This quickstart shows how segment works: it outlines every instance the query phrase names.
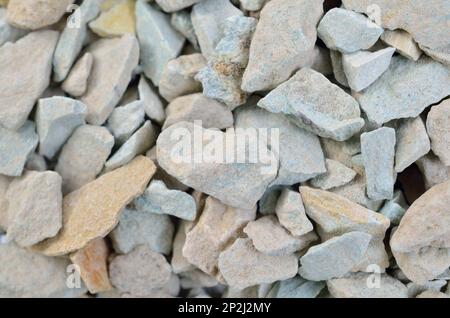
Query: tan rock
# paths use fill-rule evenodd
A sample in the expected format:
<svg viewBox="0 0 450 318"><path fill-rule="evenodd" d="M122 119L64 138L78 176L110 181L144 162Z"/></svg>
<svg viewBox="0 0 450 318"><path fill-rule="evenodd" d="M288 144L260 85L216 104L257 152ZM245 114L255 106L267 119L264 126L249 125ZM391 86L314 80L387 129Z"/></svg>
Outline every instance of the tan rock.
<svg viewBox="0 0 450 318"><path fill-rule="evenodd" d="M73 96L78 97L83 95L86 91L90 74L92 69L93 63L93 57L91 53L87 53L83 55L73 67L70 73L62 85L62 89L67 93Z"/></svg>
<svg viewBox="0 0 450 318"><path fill-rule="evenodd" d="M135 31L136 20L135 15L135 10L136 0L123 0L119 1L107 10L102 12L100 16L95 20L89 23L89 26L93 32L103 37L109 37L120 36L129 33L134 33Z"/></svg>
<svg viewBox="0 0 450 318"><path fill-rule="evenodd" d="M63 228L56 237L45 241L36 246L36 250L47 255L63 255L81 249L94 239L106 236L117 224L123 208L135 198L143 193L149 181L155 172L156 168L153 162L145 156L139 156L127 165L118 169L103 175L97 179L87 184L78 190L64 197L63 204Z"/></svg>
<svg viewBox="0 0 450 318"><path fill-rule="evenodd" d="M90 293L94 294L111 290L113 288L109 280L107 264L107 260L109 253L108 247L104 239L100 238L88 243L83 249L79 250L71 255L70 258L73 264L79 266L80 270L80 275L84 282Z"/></svg>
<svg viewBox="0 0 450 318"><path fill-rule="evenodd" d="M432 107L428 115L426 125L428 134L431 140L431 149L440 159L446 166L450 166L450 99L444 101L438 105Z"/></svg>
<svg viewBox="0 0 450 318"><path fill-rule="evenodd" d="M412 60L417 61L420 57L422 55L422 51L420 49L417 44L409 33L403 30L395 30L393 31L389 30L385 30L383 34L381 35L381 39L387 44L397 49L400 54Z"/></svg>
<svg viewBox="0 0 450 318"><path fill-rule="evenodd" d="M426 189L429 189L436 185L444 182L450 179L450 167L444 165L440 159L432 153L430 153L423 157L416 162L417 165L421 171L425 182Z"/></svg>

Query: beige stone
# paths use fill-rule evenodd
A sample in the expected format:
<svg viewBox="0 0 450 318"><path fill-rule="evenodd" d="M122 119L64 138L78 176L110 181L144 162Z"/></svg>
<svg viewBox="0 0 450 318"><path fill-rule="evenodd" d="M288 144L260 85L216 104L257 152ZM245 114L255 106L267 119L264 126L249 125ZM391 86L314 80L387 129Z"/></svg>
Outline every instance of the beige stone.
<svg viewBox="0 0 450 318"><path fill-rule="evenodd" d="M86 91L90 74L92 69L93 63L93 57L91 53L87 53L83 55L73 67L71 71L65 81L63 82L62 87L63 90L70 95L77 97L82 96Z"/></svg>
<svg viewBox="0 0 450 318"><path fill-rule="evenodd" d="M450 166L446 166L441 162L439 158L432 153L429 154L419 159L416 163L422 173L425 183L426 189L429 189L436 185L444 182L450 179Z"/></svg>
<svg viewBox="0 0 450 318"><path fill-rule="evenodd" d="M402 55L412 60L417 61L420 57L422 55L422 51L420 49L417 44L409 33L403 30L395 30L393 31L389 30L385 30L383 34L381 35L381 39L387 44L395 48Z"/></svg>
<svg viewBox="0 0 450 318"><path fill-rule="evenodd" d="M91 30L102 37L109 37L120 36L129 33L134 33L135 31L136 20L135 15L135 10L136 0L123 0L119 1L106 11L103 11L97 19L89 23Z"/></svg>

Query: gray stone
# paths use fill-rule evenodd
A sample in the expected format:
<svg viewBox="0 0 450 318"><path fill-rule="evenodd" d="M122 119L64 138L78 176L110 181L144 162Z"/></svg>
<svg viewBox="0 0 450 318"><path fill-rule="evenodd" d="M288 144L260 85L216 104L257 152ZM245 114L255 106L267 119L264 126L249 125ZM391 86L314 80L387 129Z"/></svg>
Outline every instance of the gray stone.
<svg viewBox="0 0 450 318"><path fill-rule="evenodd" d="M330 138L339 141L343 141L348 139L361 130L364 124L364 120L360 117L361 113L357 101L340 88L329 81L326 77L319 73L310 69L305 68L299 71L290 79L269 93L266 97L259 101L258 106L275 113L282 113L288 116L295 124L308 130L322 137Z"/></svg>
<svg viewBox="0 0 450 318"><path fill-rule="evenodd" d="M373 200L392 199L393 195L393 190L396 177L394 171L394 162L396 139L395 130L387 127L383 127L374 131L361 134L361 145L366 177L368 197Z"/></svg>
<svg viewBox="0 0 450 318"><path fill-rule="evenodd" d="M63 83L61 88L70 95L77 97L81 96L85 93L87 89L89 76L91 72L93 63L93 58L91 53L85 53L74 66L71 71L69 75Z"/></svg>
<svg viewBox="0 0 450 318"><path fill-rule="evenodd" d="M114 136L117 144L121 145L126 142L139 127L143 124L145 115L144 106L144 102L140 101L136 101L129 104L120 107L116 107L109 118L107 122L107 126Z"/></svg>
<svg viewBox="0 0 450 318"><path fill-rule="evenodd" d="M408 289L408 294L409 298L414 298L418 296L420 294L426 291L431 291L438 292L447 284L447 280L433 280L435 281L430 281L425 284L421 285L411 282L406 285Z"/></svg>
<svg viewBox="0 0 450 318"><path fill-rule="evenodd" d="M427 290L425 291L416 297L417 298L450 298L450 295L448 295L444 293L438 291L432 290Z"/></svg>
<svg viewBox="0 0 450 318"><path fill-rule="evenodd" d="M276 298L316 298L325 286L325 282L315 282L306 280L303 278L298 276L293 278L279 282L273 287L270 293Z"/></svg>
<svg viewBox="0 0 450 318"><path fill-rule="evenodd" d="M160 81L163 70L167 63L172 59L178 56L183 46L185 39L171 27L169 16L159 11L150 5L141 0L136 3L136 29L141 51L141 61L145 75L150 78L155 86L158 86Z"/></svg>
<svg viewBox="0 0 450 318"><path fill-rule="evenodd" d="M139 97L141 101L143 101L144 105L144 109L146 114L150 119L155 121L160 124L163 123L166 117L163 105L160 98L154 90L147 81L144 76L141 76L138 86Z"/></svg>
<svg viewBox="0 0 450 318"><path fill-rule="evenodd" d="M53 159L63 145L77 127L85 124L85 118L87 111L87 107L83 103L73 99L64 97L53 97L39 100L36 113L36 125L40 141L39 146L39 154L44 156L49 159Z"/></svg>
<svg viewBox="0 0 450 318"><path fill-rule="evenodd" d="M377 80L389 67L392 57L395 52L395 48L387 48L374 52L362 51L350 54L344 54L342 60L344 71L350 87L357 92L364 90Z"/></svg>
<svg viewBox="0 0 450 318"><path fill-rule="evenodd" d="M50 81L51 65L53 53L58 37L58 32L46 30L31 33L14 43L8 42L0 47L0 87L2 87L0 94L0 125L12 129L17 129L23 125L27 119L35 103L49 85Z"/></svg>
<svg viewBox="0 0 450 318"><path fill-rule="evenodd" d="M25 167L26 170L39 171L43 172L44 171L48 170L47 162L43 156L39 155L36 153L32 153L28 158Z"/></svg>
<svg viewBox="0 0 450 318"><path fill-rule="evenodd" d="M242 89L247 92L252 92L272 89L288 79L294 71L307 65L314 54L314 47L317 37L316 27L323 13L323 0L272 0L263 8L250 48L250 54L249 63L242 80Z"/></svg>
<svg viewBox="0 0 450 318"><path fill-rule="evenodd" d="M353 167L352 158L356 155L361 154L360 135L358 134L344 142L340 142L327 138L321 138L321 143L324 153L325 157L331 160L337 161L349 167Z"/></svg>
<svg viewBox="0 0 450 318"><path fill-rule="evenodd" d="M381 39L387 44L392 47L396 48L397 52L406 57L414 61L418 60L422 54L422 52L412 37L409 33L403 30L385 30L383 34L381 35Z"/></svg>
<svg viewBox="0 0 450 318"><path fill-rule="evenodd" d="M276 186L272 186L267 189L262 197L258 202L259 212L260 213L264 215L275 214L277 202L280 196L282 191L282 190L286 187L278 185L274 185Z"/></svg>
<svg viewBox="0 0 450 318"><path fill-rule="evenodd" d="M8 11L4 8L0 7L0 46L7 42L14 42L28 33L26 32L28 31L17 28L16 28L8 23L6 19L6 11Z"/></svg>
<svg viewBox="0 0 450 318"><path fill-rule="evenodd" d="M191 221L195 220L196 216L196 204L191 195L181 191L168 189L164 182L157 180L153 180L145 191L143 195L134 200L134 204L139 211L143 211L151 213L172 215L178 218Z"/></svg>
<svg viewBox="0 0 450 318"><path fill-rule="evenodd" d="M188 260L184 257L182 252L186 239L186 233L189 229L189 228L193 226L193 222L187 221L182 220L180 223L177 231L173 241L173 245L171 263L172 269L175 274L184 273L182 272L192 271L196 268L194 265L190 264Z"/></svg>
<svg viewBox="0 0 450 318"><path fill-rule="evenodd" d="M175 30L182 34L193 46L197 50L199 47L197 38L192 21L190 12L186 10L181 10L183 11L178 11L172 14L171 19L171 24Z"/></svg>
<svg viewBox="0 0 450 318"><path fill-rule="evenodd" d="M331 59L334 76L337 82L341 85L345 87L349 87L349 84L344 71L342 60L342 55L343 54L338 51L330 50L330 57Z"/></svg>
<svg viewBox="0 0 450 318"><path fill-rule="evenodd" d="M426 125L428 134L431 140L431 148L434 154L436 154L444 165L450 166L450 100L445 100L440 104L432 107L428 115Z"/></svg>
<svg viewBox="0 0 450 318"><path fill-rule="evenodd" d="M114 247L117 252L126 254L133 250L136 247L140 245L147 245L150 249L159 253L168 254L171 252L172 246L172 242L174 231L174 227L168 215L160 215L143 211L126 208L122 214L118 225L110 234Z"/></svg>
<svg viewBox="0 0 450 318"><path fill-rule="evenodd" d="M106 161L109 156L114 145L114 138L105 127L84 125L77 128L62 149L55 169L62 177L63 193L69 193L78 189L95 179L97 175L101 172Z"/></svg>
<svg viewBox="0 0 450 318"><path fill-rule="evenodd" d="M241 5L245 10L252 11L259 11L263 7L266 2L271 1L269 0L240 0Z"/></svg>
<svg viewBox="0 0 450 318"><path fill-rule="evenodd" d="M379 79L368 88L362 92L354 94L359 103L370 121L380 125L394 119L416 117L427 107L432 104L439 102L450 94L450 69L443 65L427 57L422 58L416 62L400 56L393 56L390 67Z"/></svg>
<svg viewBox="0 0 450 318"><path fill-rule="evenodd" d="M352 53L361 50L365 50L370 48L376 43L383 32L383 28L382 28L371 21L366 17L364 15L340 8L333 8L325 14L318 27L318 35L324 42L329 49L337 50L343 53Z"/></svg>
<svg viewBox="0 0 450 318"><path fill-rule="evenodd" d="M181 10L201 1L203 0L156 0L156 3L166 12L172 12Z"/></svg>
<svg viewBox="0 0 450 318"><path fill-rule="evenodd" d="M341 277L352 270L351 269L361 261L366 252L371 239L371 235L361 232L350 232L340 236L332 238L321 244L311 247L305 255L300 258L300 262L301 266L299 270L299 274L306 279L314 281L319 281L328 280L332 278Z"/></svg>
<svg viewBox="0 0 450 318"><path fill-rule="evenodd" d="M314 178L310 180L310 184L314 187L324 189L322 190L327 190L345 185L352 181L356 175L355 171L347 167L343 164L339 162L334 160L326 159L326 166L327 172Z"/></svg>
<svg viewBox="0 0 450 318"><path fill-rule="evenodd" d="M446 166L441 162L439 158L434 155L433 153L429 153L429 154L423 157L416 162L417 165L421 171L425 182L426 189L429 189L436 185L444 182L450 179L450 167Z"/></svg>
<svg viewBox="0 0 450 318"><path fill-rule="evenodd" d="M36 149L39 139L35 131L35 124L31 121L27 121L19 130L14 131L0 127L0 174L11 176L20 176L22 172L28 157Z"/></svg>
<svg viewBox="0 0 450 318"><path fill-rule="evenodd" d="M399 225L400 222L408 207L404 197L400 190L395 191L393 199L386 202L379 212L388 218L393 225Z"/></svg>
<svg viewBox="0 0 450 318"><path fill-rule="evenodd" d="M6 199L6 193L10 183L13 179L13 178L8 177L1 175L0 176L0 233L6 232L8 223L8 202ZM5 238L6 240L6 235Z"/></svg>

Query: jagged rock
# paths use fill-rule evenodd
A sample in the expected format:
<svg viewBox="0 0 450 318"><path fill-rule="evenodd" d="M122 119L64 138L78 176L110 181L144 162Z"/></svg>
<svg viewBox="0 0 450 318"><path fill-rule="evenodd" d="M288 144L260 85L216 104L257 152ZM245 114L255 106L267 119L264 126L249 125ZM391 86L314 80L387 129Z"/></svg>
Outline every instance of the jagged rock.
<svg viewBox="0 0 450 318"><path fill-rule="evenodd" d="M146 114L150 119L155 121L160 124L163 123L166 117L163 105L159 97L154 90L147 81L144 76L141 76L138 86L138 90L140 99L144 104L144 109Z"/></svg>
<svg viewBox="0 0 450 318"><path fill-rule="evenodd" d="M189 263L187 259L183 255L182 250L186 240L186 233L191 226L193 226L193 222L187 221L181 221L173 241L173 248L171 261L171 265L174 273L177 274L194 270L195 266Z"/></svg>
<svg viewBox="0 0 450 318"><path fill-rule="evenodd" d="M197 38L191 18L190 12L186 10L181 10L183 11L174 12L171 17L171 24L175 30L182 34L193 46L197 50L199 46Z"/></svg>
<svg viewBox="0 0 450 318"><path fill-rule="evenodd" d="M395 30L393 31L389 30L385 30L381 37L384 42L390 46L394 47L400 54L414 61L418 60L422 54L422 52L412 37L409 33L403 30Z"/></svg>
<svg viewBox="0 0 450 318"><path fill-rule="evenodd" d="M450 166L450 100L445 100L440 104L432 107L428 115L426 125L428 134L431 140L431 148L434 154L436 154L444 165Z"/></svg>
<svg viewBox="0 0 450 318"><path fill-rule="evenodd" d="M181 10L201 1L203 0L156 0L156 3L166 12L172 12Z"/></svg>
<svg viewBox="0 0 450 318"><path fill-rule="evenodd" d="M144 106L144 101L136 101L121 107L116 107L111 114L107 122L107 126L114 136L117 144L121 145L127 141L139 127L143 124L145 115Z"/></svg>
<svg viewBox="0 0 450 318"><path fill-rule="evenodd" d="M379 212L388 218L393 225L398 225L400 222L408 207L404 197L401 191L395 191L393 199L386 202Z"/></svg>
<svg viewBox="0 0 450 318"><path fill-rule="evenodd" d="M70 95L77 97L82 96L86 92L88 84L88 80L92 69L93 61L93 57L91 53L86 53L73 67L70 73L62 85L63 90Z"/></svg>
<svg viewBox="0 0 450 318"><path fill-rule="evenodd" d="M353 167L353 157L361 153L360 135L358 134L348 140L343 142L339 142L328 138L321 138L321 143L324 153L325 157L331 160L337 161L349 167Z"/></svg>
<svg viewBox="0 0 450 318"><path fill-rule="evenodd" d="M334 76L337 82L341 85L345 87L349 87L349 84L345 74L343 66L342 59L343 54L337 51L331 50L330 51L330 57L332 65Z"/></svg>
<svg viewBox="0 0 450 318"><path fill-rule="evenodd" d="M326 159L326 168L327 172L312 179L310 182L313 187L320 188L324 190L327 190L345 185L352 181L356 177L356 172L339 162L334 160Z"/></svg>
<svg viewBox="0 0 450 318"><path fill-rule="evenodd" d="M429 189L436 185L444 182L450 179L450 167L445 166L439 159L439 158L435 156L431 153L423 157L416 162L418 166L422 173L425 183L425 188Z"/></svg>
<svg viewBox="0 0 450 318"><path fill-rule="evenodd" d="M107 10L102 12L98 18L90 22L89 26L92 31L102 37L109 37L120 36L131 33L131 34L135 33L136 21L135 14L136 0L124 0L116 3L111 8Z"/></svg>

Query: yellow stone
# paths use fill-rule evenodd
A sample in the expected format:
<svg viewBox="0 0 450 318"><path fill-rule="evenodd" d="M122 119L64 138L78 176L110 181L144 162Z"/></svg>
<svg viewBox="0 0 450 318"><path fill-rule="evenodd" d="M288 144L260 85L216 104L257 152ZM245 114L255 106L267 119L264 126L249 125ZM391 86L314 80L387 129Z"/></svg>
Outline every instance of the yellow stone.
<svg viewBox="0 0 450 318"><path fill-rule="evenodd" d="M0 6L7 6L9 0L0 0Z"/></svg>
<svg viewBox="0 0 450 318"><path fill-rule="evenodd" d="M102 37L110 37L121 36L130 33L135 33L135 26L136 22L135 13L136 0L123 0L119 1L115 0L116 1L108 1L102 5L102 10L104 10L98 18L90 23L89 25L92 31Z"/></svg>
<svg viewBox="0 0 450 318"><path fill-rule="evenodd" d="M105 174L64 197L63 204L63 226L60 232L54 237L46 240L34 246L35 250L49 256L55 256L64 255L78 250L84 247L90 242L96 239L105 237L117 225L123 208L135 198L142 194L156 170L156 166L151 159L140 155L127 165Z"/></svg>

